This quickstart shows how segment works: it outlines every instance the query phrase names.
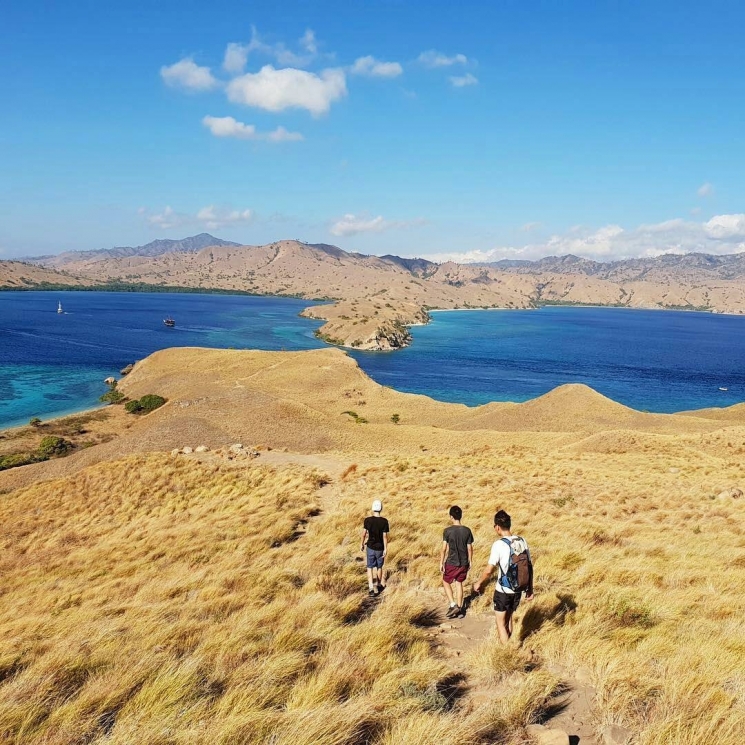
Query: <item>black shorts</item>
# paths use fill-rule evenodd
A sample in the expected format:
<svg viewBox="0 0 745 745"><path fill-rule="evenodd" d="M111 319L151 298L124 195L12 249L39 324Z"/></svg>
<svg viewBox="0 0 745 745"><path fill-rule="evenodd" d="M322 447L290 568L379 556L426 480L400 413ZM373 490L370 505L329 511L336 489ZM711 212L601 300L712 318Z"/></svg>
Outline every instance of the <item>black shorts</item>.
<svg viewBox="0 0 745 745"><path fill-rule="evenodd" d="M522 593L519 592L511 594L502 592L495 590L493 600L493 606L495 611L500 612L512 612L516 611L520 603Z"/></svg>

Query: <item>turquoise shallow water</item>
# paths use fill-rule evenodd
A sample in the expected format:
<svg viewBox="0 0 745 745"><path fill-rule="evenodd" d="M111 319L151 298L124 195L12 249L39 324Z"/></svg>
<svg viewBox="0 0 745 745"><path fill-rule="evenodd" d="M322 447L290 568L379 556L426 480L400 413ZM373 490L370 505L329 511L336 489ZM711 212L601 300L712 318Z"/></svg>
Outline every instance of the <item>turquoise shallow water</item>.
<svg viewBox="0 0 745 745"><path fill-rule="evenodd" d="M98 397L107 390L102 381L110 375L118 376L121 368L160 349L173 346L256 348L269 350L318 348L325 345L312 335L321 323L297 316L309 302L291 299L227 295L73 292L56 293L34 292L0 292L0 428L25 423L33 416L49 418L98 405ZM166 328L162 322L169 314L177 320L176 328ZM65 313L61 315L56 312L58 300L62 302Z"/></svg>
<svg viewBox="0 0 745 745"><path fill-rule="evenodd" d="M745 318L698 313L597 308L552 307L534 311L459 311L433 314L433 324L413 328L414 345L393 353L350 352L369 375L382 384L444 400L476 405L490 401L522 401L542 394L563 383L581 382L622 403L643 410L666 412L733 404L745 399ZM33 415L45 418L95 406L105 389L103 378L119 374L120 367L170 345L300 350L325 346L312 335L321 323L297 316L309 302L295 299L216 295L70 292L64 293L20 293L0 292L0 428L28 422ZM177 320L176 328L166 329L161 320L170 314ZM57 300L61 300L66 314L56 314Z"/></svg>

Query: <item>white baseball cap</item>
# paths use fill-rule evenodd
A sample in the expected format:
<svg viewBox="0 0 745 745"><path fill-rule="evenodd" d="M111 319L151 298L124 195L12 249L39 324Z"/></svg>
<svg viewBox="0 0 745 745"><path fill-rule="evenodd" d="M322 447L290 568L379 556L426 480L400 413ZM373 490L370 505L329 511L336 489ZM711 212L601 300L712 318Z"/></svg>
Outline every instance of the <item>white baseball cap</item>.
<svg viewBox="0 0 745 745"><path fill-rule="evenodd" d="M381 512L383 508L382 503L380 500L375 500L372 504L372 511L375 512Z"/></svg>

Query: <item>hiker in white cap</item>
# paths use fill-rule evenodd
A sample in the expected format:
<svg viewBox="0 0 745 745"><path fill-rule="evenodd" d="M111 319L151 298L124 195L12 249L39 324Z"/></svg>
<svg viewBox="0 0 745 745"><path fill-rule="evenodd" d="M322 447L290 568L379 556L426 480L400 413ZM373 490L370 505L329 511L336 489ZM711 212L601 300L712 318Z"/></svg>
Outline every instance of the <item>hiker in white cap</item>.
<svg viewBox="0 0 745 745"><path fill-rule="evenodd" d="M365 518L363 527L361 551L366 551L366 562L369 592L369 596L377 596L385 587L383 568L384 562L387 552L389 525L387 518L380 517L383 508L381 500L375 500L372 504L372 515Z"/></svg>

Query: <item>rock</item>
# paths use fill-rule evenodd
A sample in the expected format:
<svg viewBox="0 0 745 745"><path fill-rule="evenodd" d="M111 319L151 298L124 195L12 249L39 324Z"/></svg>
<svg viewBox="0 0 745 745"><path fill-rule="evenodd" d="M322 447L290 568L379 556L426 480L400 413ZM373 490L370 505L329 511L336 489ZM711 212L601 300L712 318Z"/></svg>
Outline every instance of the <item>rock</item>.
<svg viewBox="0 0 745 745"><path fill-rule="evenodd" d="M631 738L633 733L628 729L622 726L616 724L612 724L603 728L601 735L604 745L627 745Z"/></svg>
<svg viewBox="0 0 745 745"><path fill-rule="evenodd" d="M134 364L129 364L119 371L122 375L126 375L130 373L133 369L134 368Z"/></svg>
<svg viewBox="0 0 745 745"><path fill-rule="evenodd" d="M193 451L192 447L186 446L180 451L184 454L191 454Z"/></svg>
<svg viewBox="0 0 745 745"><path fill-rule="evenodd" d="M204 445L201 445L196 447L195 452L198 453L202 453L209 452L209 447L208 447Z"/></svg>
<svg viewBox="0 0 745 745"><path fill-rule="evenodd" d="M172 456L176 456L180 454L181 453L180 449L174 449L170 452Z"/></svg>
<svg viewBox="0 0 745 745"><path fill-rule="evenodd" d="M734 488L727 489L719 493L718 496L719 499L725 499L729 498L736 499L742 498L743 494L742 490L736 487L732 487Z"/></svg>
<svg viewBox="0 0 745 745"><path fill-rule="evenodd" d="M562 730L549 728L543 725L537 724L526 726L526 731L532 741L538 745L569 745L570 742L568 734Z"/></svg>
<svg viewBox="0 0 745 745"><path fill-rule="evenodd" d="M243 446L241 443L237 443L232 445L228 448L230 453L236 453L234 454L241 453L243 450Z"/></svg>
<svg viewBox="0 0 745 745"><path fill-rule="evenodd" d="M111 386L115 385L117 381L116 380L113 376L108 376L104 381L105 384Z"/></svg>
<svg viewBox="0 0 745 745"><path fill-rule="evenodd" d="M680 473L680 469L678 468L669 468L669 472L673 474L675 474Z"/></svg>

